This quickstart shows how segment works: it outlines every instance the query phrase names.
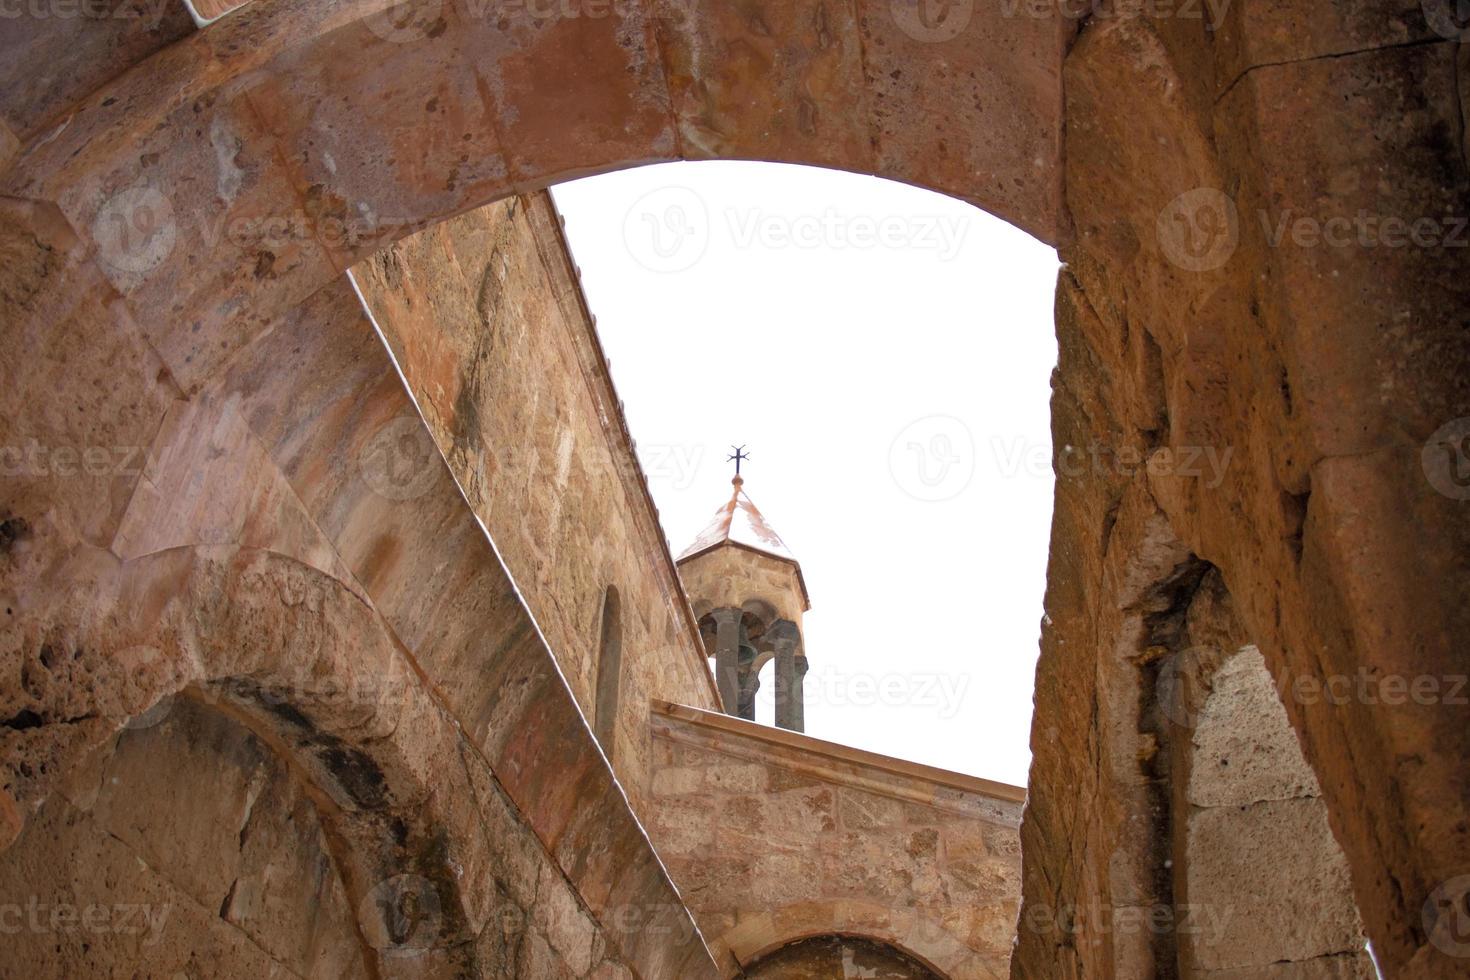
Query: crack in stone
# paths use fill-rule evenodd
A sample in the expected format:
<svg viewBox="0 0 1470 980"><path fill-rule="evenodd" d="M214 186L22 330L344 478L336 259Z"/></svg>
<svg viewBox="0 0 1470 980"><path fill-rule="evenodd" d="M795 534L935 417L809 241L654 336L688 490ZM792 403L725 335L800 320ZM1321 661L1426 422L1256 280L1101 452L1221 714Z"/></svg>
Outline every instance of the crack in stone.
<svg viewBox="0 0 1470 980"><path fill-rule="evenodd" d="M1218 106L1246 76L1260 69L1345 58L1382 51L1439 44L1453 44L1457 42L1439 38L1424 38L1415 40L1383 45L1377 45L1340 52L1331 52L1284 60L1260 63L1247 67L1238 74L1215 99L1213 104Z"/></svg>

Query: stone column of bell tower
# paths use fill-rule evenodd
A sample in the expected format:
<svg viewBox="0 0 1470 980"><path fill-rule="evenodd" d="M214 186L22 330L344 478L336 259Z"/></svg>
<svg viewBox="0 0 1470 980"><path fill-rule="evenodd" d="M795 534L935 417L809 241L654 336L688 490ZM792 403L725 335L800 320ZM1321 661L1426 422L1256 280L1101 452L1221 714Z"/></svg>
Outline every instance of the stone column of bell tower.
<svg viewBox="0 0 1470 980"><path fill-rule="evenodd" d="M727 607L712 610L709 614L715 625L715 639L713 651L717 687L724 709L728 713L731 707L738 703L741 682L739 667L741 624L741 610Z"/></svg>
<svg viewBox="0 0 1470 980"><path fill-rule="evenodd" d="M807 658L798 652L801 645L800 630L793 624L782 620L771 632L775 634L772 641L775 651L775 677L776 687L775 710L777 727L798 732L804 731L804 676L807 670Z"/></svg>
<svg viewBox="0 0 1470 980"><path fill-rule="evenodd" d="M724 712L755 721L755 699L761 667L775 659L776 726L800 732L804 728L803 693L807 664L802 640L801 617L811 607L800 565L743 490L744 479L737 475L732 482L733 492L706 529L677 559L680 574L706 639L708 653L715 660L715 674Z"/></svg>

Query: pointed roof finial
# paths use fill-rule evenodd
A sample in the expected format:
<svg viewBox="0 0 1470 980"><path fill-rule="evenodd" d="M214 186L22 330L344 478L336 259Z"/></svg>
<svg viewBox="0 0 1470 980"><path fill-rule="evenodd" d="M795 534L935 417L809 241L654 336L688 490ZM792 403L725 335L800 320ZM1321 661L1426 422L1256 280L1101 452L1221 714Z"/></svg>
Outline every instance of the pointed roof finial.
<svg viewBox="0 0 1470 980"><path fill-rule="evenodd" d="M738 486L742 484L743 480L741 476L741 466L742 462L747 460L751 457L743 451L746 449L744 445L737 446L731 445L734 453L727 457L727 461L733 461L735 464L735 476L732 482Z"/></svg>
<svg viewBox="0 0 1470 980"><path fill-rule="evenodd" d="M742 446L730 446L734 451L727 460L736 463L736 474L732 480L733 491L729 499L715 514L711 522L689 546L675 559L680 565L724 546L730 546L765 555L794 565L803 609L810 609L810 603L799 563L743 490L743 478L740 474L741 464L750 458Z"/></svg>

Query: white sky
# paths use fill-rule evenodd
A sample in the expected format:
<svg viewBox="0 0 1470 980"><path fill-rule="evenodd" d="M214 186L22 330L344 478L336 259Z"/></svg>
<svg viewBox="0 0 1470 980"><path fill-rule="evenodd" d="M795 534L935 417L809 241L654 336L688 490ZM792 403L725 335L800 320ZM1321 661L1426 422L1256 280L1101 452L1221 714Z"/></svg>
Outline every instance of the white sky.
<svg viewBox="0 0 1470 980"><path fill-rule="evenodd" d="M1024 785L1052 496L1048 398L1056 351L1051 315L1057 253L1017 229L957 200L877 178L787 165L711 162L650 166L559 185L554 191L664 528L677 555L730 496L730 443L747 444L746 491L802 564L813 604L803 623L808 657L806 731L814 736L975 775ZM773 723L773 682L767 670L758 699L758 721Z"/></svg>

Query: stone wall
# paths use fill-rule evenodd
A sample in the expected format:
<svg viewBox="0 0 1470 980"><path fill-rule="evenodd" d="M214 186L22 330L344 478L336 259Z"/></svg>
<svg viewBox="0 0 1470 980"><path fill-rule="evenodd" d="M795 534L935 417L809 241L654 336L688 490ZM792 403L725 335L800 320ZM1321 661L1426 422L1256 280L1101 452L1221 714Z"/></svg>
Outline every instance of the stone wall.
<svg viewBox="0 0 1470 980"><path fill-rule="evenodd" d="M1087 969L1129 976L1318 978L1373 978L1343 853L1328 827L1326 807L1259 651L1248 643L1218 571L1186 558L1165 589L1139 598L1132 617L1108 628L1125 636L1098 684L1108 731L1102 743L1113 757L1078 849L1082 874L1107 875L1103 883L1064 881L1050 901L1029 898L1021 916L1022 953L1044 944L1063 966L1076 963L1065 951L1075 950ZM1113 850L1104 854L1099 843L1111 840ZM1017 965L1051 976L1026 961Z"/></svg>
<svg viewBox="0 0 1470 980"><path fill-rule="evenodd" d="M744 977L748 980L829 980L836 977L872 980L934 980L936 975L926 967L889 946L851 937L830 936L800 940L773 952L745 968Z"/></svg>
<svg viewBox="0 0 1470 980"><path fill-rule="evenodd" d="M1470 252L1445 238L1470 204L1462 119L1463 51L1415 2L1334 3L1321 7L1247 0L1199 10L1123 9L1085 19L1065 61L1065 197L1070 220L1056 302L1060 361L1053 379L1053 430L1058 476L1024 842L1028 869L1015 976L1166 976L1178 968L1178 936L1111 928L1118 914L1172 907L1168 767L1149 695L1166 654L1179 651L1185 613L1211 566L1218 570L1250 643L1259 649L1323 794L1331 830L1347 856L1355 899L1386 976L1439 977L1464 969L1436 918L1461 899L1470 851L1465 710L1447 696L1464 671L1470 519L1443 468L1452 448L1439 433L1470 415L1470 336L1464 331ZM1296 695L1352 678L1433 683L1441 696L1428 700ZM1441 230L1420 242L1313 235L1363 216ZM1060 909L1093 909L1065 935L1034 928Z"/></svg>
<svg viewBox="0 0 1470 980"><path fill-rule="evenodd" d="M338 868L353 841L321 823L319 791L301 779L271 745L231 715L228 700L198 692L171 700L131 723L73 773L65 790L29 822L8 860L0 863L0 895L5 897L5 954L0 976L17 978L103 975L355 978L373 975L410 975L438 968L428 953L466 925L424 864L367 883L353 900ZM625 969L609 952L605 935L472 752L464 751L462 765L475 767L473 801L492 846L473 859L489 921L460 968L498 977L626 977ZM359 917L378 926L359 936Z"/></svg>
<svg viewBox="0 0 1470 980"><path fill-rule="evenodd" d="M1250 645L1234 651L1196 646L1170 667L1164 683L1198 691L1201 698L1179 698L1171 765L1175 793L1171 816L1175 907L1188 912L1177 942L1182 977L1238 977L1251 971L1268 971L1281 980L1327 976L1372 980L1377 975L1367 953L1342 851L1330 832L1317 781L1307 766L1260 652Z"/></svg>
<svg viewBox="0 0 1470 980"><path fill-rule="evenodd" d="M195 701L181 699L160 717L158 711L119 733L72 776L65 791L32 820L13 848L15 857L0 864L0 896L23 911L8 917L1 975L14 978L95 975L218 975L246 972L259 976L355 977L367 972L353 910L330 850L330 843L307 791L269 747L237 723ZM410 929L401 934L408 943L424 941ZM434 925L415 923L426 933Z"/></svg>
<svg viewBox="0 0 1470 980"><path fill-rule="evenodd" d="M158 17L14 17L0 39L1 446L39 448L42 462L6 479L0 507L0 586L5 602L0 844L43 819L66 777L129 720L169 693L285 663L345 674L361 650L416 677L414 718L349 742L350 718L312 700L269 724L295 739L323 791L360 790L361 757L398 776L401 795L344 814L370 835L362 864L398 868L407 842L465 827L424 785L426 754L461 729L595 918L636 892L669 911L677 903L581 721L583 716L476 518L446 474L410 500L389 473L363 476L418 416L340 273L411 230L564 177L659 160L729 157L809 162L902 179L972 200L1062 246L1054 416L1059 475L1026 821L1026 905L1148 909L1170 901L1166 736L1146 699L1203 578L1216 568L1272 677L1438 683L1438 701L1283 699L1347 860L1363 924L1388 975L1417 978L1464 971L1452 931L1470 885L1470 726L1447 692L1464 671L1470 529L1464 497L1464 420L1470 417L1469 250L1453 244L1467 209L1464 46L1449 5L1411 0L975 7L976 16L925 21L910 4L634 4L629 15L538 23L477 17L469 4L425 2L386 24L376 6L297 0L253 4L198 32L171 6ZM1148 976L1177 968L1174 940L1126 942L1098 920L1053 944L1023 917L1016 976ZM1327 243L1311 229L1365 215L1430 227L1432 241ZM649 973L714 971L649 937L625 935L621 951ZM138 454L165 460L144 478ZM417 836L396 840L390 814Z"/></svg>
<svg viewBox="0 0 1470 980"><path fill-rule="evenodd" d="M621 597L622 671L615 745L607 747L624 787L638 801L647 789L647 705L654 696L704 706L718 705L706 658L642 476L550 196L543 191L471 212L404 240L355 268L354 275L462 489L489 531L588 719L593 719L604 594L613 586Z"/></svg>
<svg viewBox="0 0 1470 980"><path fill-rule="evenodd" d="M714 608L763 608L769 619L785 619L800 626L804 612L805 589L796 566L791 563L736 546L727 546L714 549L680 562L680 571L696 615L702 617Z"/></svg>
<svg viewBox="0 0 1470 980"><path fill-rule="evenodd" d="M718 972L589 731L566 683L487 536L457 488L349 282L326 286L187 392L180 388L64 226L14 202L0 210L0 244L16 261L5 268L0 445L35 446L39 463L5 479L0 588L6 626L0 651L0 906L5 916L45 897L81 908L177 898L182 909L164 948L98 944L74 933L25 938L26 958L6 961L24 976L68 976L74 967L195 951L228 972L256 955L239 937L264 936L261 965L352 962L335 943L348 933L371 973L497 976L714 975ZM259 860L239 838L246 808L226 806L251 778L270 779L275 766L289 770L312 807L347 899L337 904L318 862L319 894L286 880L258 890ZM154 710L181 696L215 705L250 731L154 748L160 767L143 778L128 761ZM89 815L81 803L100 766L138 790ZM90 411L59 410L49 396L70 383L94 394ZM308 864L323 851L303 810L298 858ZM51 464L107 448L113 463L81 470ZM381 885L407 875L428 887L375 900ZM154 859L152 873L115 874L136 865L127 848ZM439 929L413 931L426 905L437 906ZM107 845L97 862L76 863L70 849ZM321 896L321 936L311 915L289 911ZM254 738L282 760L253 767ZM350 934L331 922L343 910L353 919ZM38 283L70 283L51 300ZM226 903L235 867L244 884Z"/></svg>
<svg viewBox="0 0 1470 980"><path fill-rule="evenodd" d="M943 975L965 980L1006 976L1018 905L1021 858L1017 833L1023 790L839 746L805 736L687 707L663 704L655 712L652 729L655 769L651 835L708 941L744 966L807 936L859 935L891 945ZM786 976L757 969L752 976Z"/></svg>

